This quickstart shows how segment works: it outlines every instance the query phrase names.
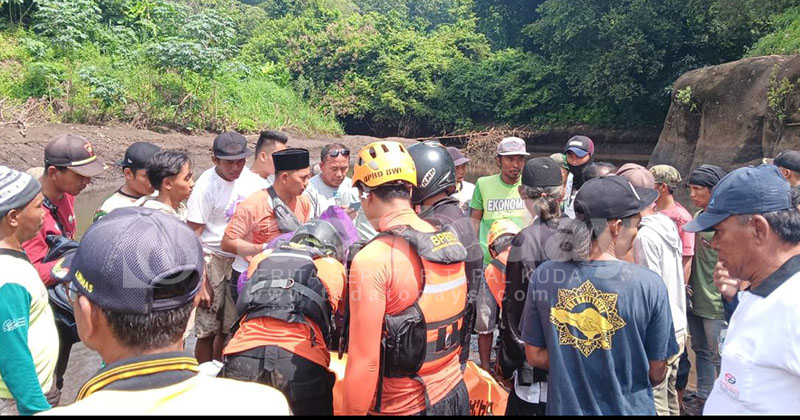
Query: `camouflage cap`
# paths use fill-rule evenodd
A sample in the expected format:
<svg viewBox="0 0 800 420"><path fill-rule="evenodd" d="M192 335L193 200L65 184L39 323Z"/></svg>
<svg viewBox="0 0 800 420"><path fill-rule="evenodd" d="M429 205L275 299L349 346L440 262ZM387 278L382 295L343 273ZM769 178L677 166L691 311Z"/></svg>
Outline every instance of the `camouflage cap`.
<svg viewBox="0 0 800 420"><path fill-rule="evenodd" d="M678 187L682 180L681 176L677 169L669 165L657 165L650 168L650 171L654 178L657 185L662 183L672 188Z"/></svg>
<svg viewBox="0 0 800 420"><path fill-rule="evenodd" d="M562 153L554 153L549 157L558 163L562 168L569 169L566 158L566 155Z"/></svg>

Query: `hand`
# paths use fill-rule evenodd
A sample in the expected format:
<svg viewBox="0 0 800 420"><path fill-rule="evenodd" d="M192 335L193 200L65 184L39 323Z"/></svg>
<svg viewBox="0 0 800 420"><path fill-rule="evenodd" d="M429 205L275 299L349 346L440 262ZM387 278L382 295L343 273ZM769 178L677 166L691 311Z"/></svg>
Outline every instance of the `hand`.
<svg viewBox="0 0 800 420"><path fill-rule="evenodd" d="M720 292L724 299L729 302L735 297L739 290L742 280L730 277L728 270L724 266L721 262L717 262L713 275L713 282L715 286Z"/></svg>
<svg viewBox="0 0 800 420"><path fill-rule="evenodd" d="M354 220L357 216L357 210L354 209L350 207L341 207L347 214L351 219L352 220Z"/></svg>
<svg viewBox="0 0 800 420"><path fill-rule="evenodd" d="M211 306L213 298L213 291L211 287L207 278L206 274L204 273L201 286L197 298L197 307L207 309Z"/></svg>

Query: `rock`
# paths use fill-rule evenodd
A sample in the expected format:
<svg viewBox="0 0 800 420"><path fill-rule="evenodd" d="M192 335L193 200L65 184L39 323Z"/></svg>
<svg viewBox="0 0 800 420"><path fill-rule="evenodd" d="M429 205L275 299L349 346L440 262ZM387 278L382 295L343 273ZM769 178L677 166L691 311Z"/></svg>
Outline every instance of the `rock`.
<svg viewBox="0 0 800 420"><path fill-rule="evenodd" d="M703 163L715 164L729 170L750 164L757 164L765 157L773 157L784 149L800 149L800 56L765 56L746 59L691 71L680 77L674 84L671 105L656 147L651 157L650 165L671 164L686 176L693 169Z"/></svg>

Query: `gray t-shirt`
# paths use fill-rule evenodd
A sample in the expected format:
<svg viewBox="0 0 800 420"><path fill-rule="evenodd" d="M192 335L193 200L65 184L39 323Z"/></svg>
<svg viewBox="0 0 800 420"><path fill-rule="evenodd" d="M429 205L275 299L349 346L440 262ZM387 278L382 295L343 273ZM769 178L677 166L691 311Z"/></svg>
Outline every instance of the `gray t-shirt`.
<svg viewBox="0 0 800 420"><path fill-rule="evenodd" d="M337 205L346 207L351 204L359 201L357 190L352 185L352 180L347 176L338 187L331 187L324 182L320 174L309 179L309 184L304 193L311 201L314 208L314 217L318 217L332 205Z"/></svg>

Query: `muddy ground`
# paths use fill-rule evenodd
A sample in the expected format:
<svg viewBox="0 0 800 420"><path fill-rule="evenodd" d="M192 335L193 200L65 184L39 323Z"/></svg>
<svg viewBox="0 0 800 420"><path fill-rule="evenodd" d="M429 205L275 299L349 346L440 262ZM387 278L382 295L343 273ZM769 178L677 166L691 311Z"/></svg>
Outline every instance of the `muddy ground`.
<svg viewBox="0 0 800 420"><path fill-rule="evenodd" d="M59 134L72 133L86 137L93 144L94 149L101 161L109 166L105 174L95 178L85 192L89 193L106 190L118 185L122 179L121 170L111 164L121 159L127 147L132 143L138 141L147 141L166 149L175 149L187 152L195 162L198 174L212 165L210 150L215 134L194 134L188 135L176 132L158 132L136 129L129 126L97 126L74 124L48 124L29 128L23 136L16 124L0 126L0 164L23 170L37 166L43 166L44 148L48 141ZM370 143L382 139L366 136L305 136L290 132L289 146L309 148L312 164L318 162L321 149L327 143L338 142L355 151ZM248 135L250 146L254 148L258 135ZM387 138L406 143L414 142L414 140L399 138Z"/></svg>

